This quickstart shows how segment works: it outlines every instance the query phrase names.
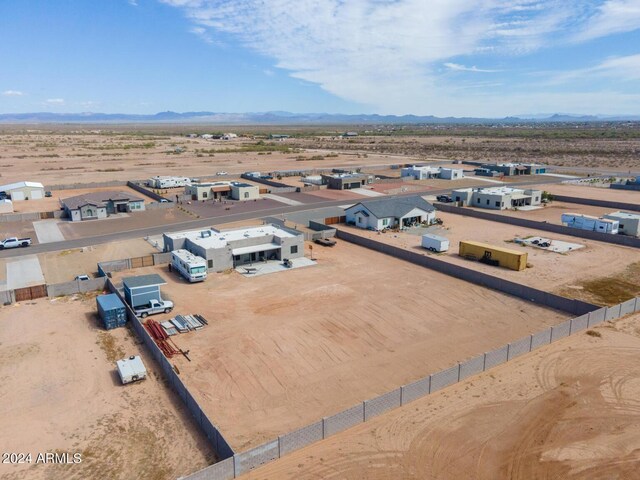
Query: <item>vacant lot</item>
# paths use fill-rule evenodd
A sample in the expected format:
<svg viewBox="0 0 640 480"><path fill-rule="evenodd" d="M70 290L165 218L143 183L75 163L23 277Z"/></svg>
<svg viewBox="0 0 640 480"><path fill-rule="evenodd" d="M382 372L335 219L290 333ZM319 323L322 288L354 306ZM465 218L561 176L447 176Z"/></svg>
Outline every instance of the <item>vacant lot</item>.
<svg viewBox="0 0 640 480"><path fill-rule="evenodd" d="M135 273L161 272L169 283L162 289L176 304L176 313L201 313L211 323L202 330L174 337L177 345L190 352L191 363L175 356L172 361L178 365L182 378L214 423L218 425L234 449L241 451L412 381L462 360L561 321L565 315L340 241L333 249L313 249L319 265L260 277L246 278L236 273L212 275L203 284L189 284L162 268L137 269Z"/></svg>
<svg viewBox="0 0 640 480"><path fill-rule="evenodd" d="M591 206L573 203L568 203L553 201L545 206L532 210L510 210L512 209L502 210L478 209L489 213L493 213L503 215L519 217L535 221L541 221L561 225L561 215L564 213L573 213L600 217L605 214L615 211L614 209L601 207Z"/></svg>
<svg viewBox="0 0 640 480"><path fill-rule="evenodd" d="M284 457L243 477L249 479L352 479L489 480L500 479L527 480L535 478L562 479L636 479L640 468L640 411L637 398L640 393L640 315L592 329L592 334L582 333L565 339L439 392Z"/></svg>
<svg viewBox="0 0 640 480"><path fill-rule="evenodd" d="M69 297L53 300L44 299L0 308L0 397L0 442L3 451L32 453L34 461L38 452L82 453L82 463L74 465L0 465L0 476L3 480L34 479L129 479L134 478L154 480L177 478L213 462L214 458L205 438L200 434L179 400L164 384L152 361L126 327L106 332L99 327L95 314L95 297ZM115 367L115 360L140 353L151 376L145 381L127 386L121 386Z"/></svg>
<svg viewBox="0 0 640 480"><path fill-rule="evenodd" d="M71 281L79 274L97 274L97 262L102 262L149 255L159 252L151 244L142 239L134 239L129 241L114 242L76 249L45 253L38 255L39 260L47 283L59 283Z"/></svg>
<svg viewBox="0 0 640 480"><path fill-rule="evenodd" d="M640 191L616 190L608 188L592 187L585 185L559 184L548 184L546 185L541 185L537 188L548 191L553 194L593 199L613 201L636 204L640 203Z"/></svg>
<svg viewBox="0 0 640 480"><path fill-rule="evenodd" d="M423 231L446 237L450 240L450 250L443 253L431 253L421 247L421 235L401 232L387 232L382 234L342 225L340 227L352 233L428 255L433 255L440 260L456 264L543 290L561 294L573 298L581 298L588 302L613 305L640 294L640 281L621 298L615 296L598 298L586 295L585 284L591 281L613 282L614 278L625 279L630 282L636 282L626 276L628 267L633 264L640 265L640 253L638 249L567 236L442 212L438 212L438 217L443 220L443 226L431 227ZM515 271L468 260L458 256L459 244L463 240L472 240L527 253L530 267L523 271ZM514 238L524 238L533 236L564 242L585 245L583 248L564 254L556 253L538 248L513 243Z"/></svg>

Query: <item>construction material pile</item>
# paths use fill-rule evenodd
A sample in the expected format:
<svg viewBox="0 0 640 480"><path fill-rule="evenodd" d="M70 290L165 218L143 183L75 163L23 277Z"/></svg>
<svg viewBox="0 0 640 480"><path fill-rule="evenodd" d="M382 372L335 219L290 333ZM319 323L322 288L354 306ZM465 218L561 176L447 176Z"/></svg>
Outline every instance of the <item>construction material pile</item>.
<svg viewBox="0 0 640 480"><path fill-rule="evenodd" d="M168 359L181 352L170 339L169 336L156 320L150 319L145 322L144 326L160 349Z"/></svg>
<svg viewBox="0 0 640 480"><path fill-rule="evenodd" d="M171 321L162 322L161 326L167 336L177 335L179 333L184 333L201 329L208 324L207 320L202 316L197 314L192 315L178 315L170 320Z"/></svg>

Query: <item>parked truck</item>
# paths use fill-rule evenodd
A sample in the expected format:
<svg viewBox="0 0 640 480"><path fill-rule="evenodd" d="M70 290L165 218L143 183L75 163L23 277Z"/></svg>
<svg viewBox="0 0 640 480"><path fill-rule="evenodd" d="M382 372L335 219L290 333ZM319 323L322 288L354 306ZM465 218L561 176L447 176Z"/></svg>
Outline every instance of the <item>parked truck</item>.
<svg viewBox="0 0 640 480"><path fill-rule="evenodd" d="M22 247L26 247L31 245L31 238L24 238L10 237L0 242L0 249L4 249Z"/></svg>
<svg viewBox="0 0 640 480"><path fill-rule="evenodd" d="M153 299L146 305L135 306L134 311L138 317L144 318L151 315L162 313L167 313L171 312L174 306L173 302L166 300L157 300Z"/></svg>

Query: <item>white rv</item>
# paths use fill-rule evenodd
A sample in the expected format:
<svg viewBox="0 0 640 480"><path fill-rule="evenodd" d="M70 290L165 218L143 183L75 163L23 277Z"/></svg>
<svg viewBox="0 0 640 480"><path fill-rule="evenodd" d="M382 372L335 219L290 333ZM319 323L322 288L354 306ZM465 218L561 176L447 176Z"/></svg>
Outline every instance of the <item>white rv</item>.
<svg viewBox="0 0 640 480"><path fill-rule="evenodd" d="M187 185L191 184L191 179L187 177L165 177L157 176L151 178L147 181L147 185L153 188L166 188L183 187Z"/></svg>
<svg viewBox="0 0 640 480"><path fill-rule="evenodd" d="M183 249L171 251L172 257L171 267L178 272L191 283L203 281L207 278L207 267L206 260L203 258L195 255L188 251Z"/></svg>

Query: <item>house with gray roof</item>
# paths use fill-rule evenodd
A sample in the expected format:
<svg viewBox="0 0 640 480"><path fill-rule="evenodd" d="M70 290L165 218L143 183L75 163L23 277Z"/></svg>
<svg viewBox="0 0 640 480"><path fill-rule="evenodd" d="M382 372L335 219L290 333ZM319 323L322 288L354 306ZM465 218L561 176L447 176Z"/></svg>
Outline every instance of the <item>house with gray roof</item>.
<svg viewBox="0 0 640 480"><path fill-rule="evenodd" d="M435 207L418 195L409 195L409 196L377 198L360 202L350 207L345 210L347 223L362 228L372 230L381 230L386 228L407 227L417 223L423 223L432 224L435 220Z"/></svg>
<svg viewBox="0 0 640 480"><path fill-rule="evenodd" d="M144 200L141 198L126 192L116 191L105 191L101 192L94 192L67 198L62 200L63 207L68 217L72 221L77 221L106 218L109 214L142 211L145 209Z"/></svg>

